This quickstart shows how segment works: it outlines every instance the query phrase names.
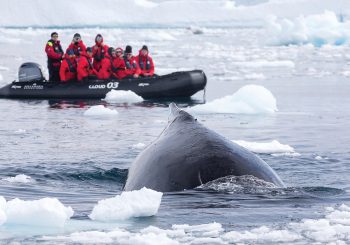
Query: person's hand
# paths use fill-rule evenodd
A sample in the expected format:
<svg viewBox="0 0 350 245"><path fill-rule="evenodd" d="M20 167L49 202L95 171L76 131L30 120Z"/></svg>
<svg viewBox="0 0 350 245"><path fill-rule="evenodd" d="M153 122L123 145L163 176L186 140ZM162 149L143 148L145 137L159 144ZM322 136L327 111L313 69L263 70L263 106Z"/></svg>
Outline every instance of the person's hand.
<svg viewBox="0 0 350 245"><path fill-rule="evenodd" d="M140 76L138 74L134 74L133 76L134 78L138 78Z"/></svg>

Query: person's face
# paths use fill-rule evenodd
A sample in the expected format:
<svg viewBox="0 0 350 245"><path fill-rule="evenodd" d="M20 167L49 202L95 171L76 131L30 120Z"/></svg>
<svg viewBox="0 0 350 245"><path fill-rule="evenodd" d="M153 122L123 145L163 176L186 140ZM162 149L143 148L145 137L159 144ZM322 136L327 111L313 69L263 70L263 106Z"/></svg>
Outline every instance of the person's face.
<svg viewBox="0 0 350 245"><path fill-rule="evenodd" d="M100 44L101 42L102 44L102 38L103 37L99 36L96 38L96 42Z"/></svg>
<svg viewBox="0 0 350 245"><path fill-rule="evenodd" d="M141 53L142 51L142 55L146 56L148 53L148 51L144 49L142 49Z"/></svg>
<svg viewBox="0 0 350 245"><path fill-rule="evenodd" d="M119 57L120 57L124 54L120 51L116 51L116 55Z"/></svg>
<svg viewBox="0 0 350 245"><path fill-rule="evenodd" d="M77 43L82 39L79 37L74 37L73 40L76 44Z"/></svg>
<svg viewBox="0 0 350 245"><path fill-rule="evenodd" d="M114 50L112 53L112 57L116 57L116 52Z"/></svg>
<svg viewBox="0 0 350 245"><path fill-rule="evenodd" d="M92 52L87 52L87 55L90 57L92 57Z"/></svg>
<svg viewBox="0 0 350 245"><path fill-rule="evenodd" d="M72 54L68 56L71 58L75 58L75 54Z"/></svg>
<svg viewBox="0 0 350 245"><path fill-rule="evenodd" d="M132 53L127 53L126 55L127 59L130 59L132 57Z"/></svg>
<svg viewBox="0 0 350 245"><path fill-rule="evenodd" d="M55 33L52 37L53 40L56 41L58 40L58 35L56 34Z"/></svg>

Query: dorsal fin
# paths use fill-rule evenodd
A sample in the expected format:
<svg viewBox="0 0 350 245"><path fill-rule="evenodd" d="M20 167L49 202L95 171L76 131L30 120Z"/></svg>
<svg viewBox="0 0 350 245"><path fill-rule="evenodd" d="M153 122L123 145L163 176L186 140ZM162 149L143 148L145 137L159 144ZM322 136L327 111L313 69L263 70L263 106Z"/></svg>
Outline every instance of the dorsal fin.
<svg viewBox="0 0 350 245"><path fill-rule="evenodd" d="M171 122L178 118L181 118L181 120L195 120L193 116L187 112L179 108L178 107L174 102L170 103L169 108L170 113L168 118L168 122Z"/></svg>

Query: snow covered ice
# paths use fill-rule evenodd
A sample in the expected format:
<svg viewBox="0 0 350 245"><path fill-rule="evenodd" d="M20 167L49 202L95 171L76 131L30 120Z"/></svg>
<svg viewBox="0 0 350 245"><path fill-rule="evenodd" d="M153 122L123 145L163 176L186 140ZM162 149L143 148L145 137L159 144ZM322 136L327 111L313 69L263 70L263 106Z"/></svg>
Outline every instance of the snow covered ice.
<svg viewBox="0 0 350 245"><path fill-rule="evenodd" d="M110 109L101 105L96 105L98 106L93 106L91 107L87 110L84 113L85 116L98 117L107 117L114 116L118 115L118 111L114 110L115 109Z"/></svg>
<svg viewBox="0 0 350 245"><path fill-rule="evenodd" d="M111 90L111 91L107 93L105 98L103 100L107 101L109 103L136 103L144 101L142 100L144 99L133 92L129 90L128 91L118 90Z"/></svg>

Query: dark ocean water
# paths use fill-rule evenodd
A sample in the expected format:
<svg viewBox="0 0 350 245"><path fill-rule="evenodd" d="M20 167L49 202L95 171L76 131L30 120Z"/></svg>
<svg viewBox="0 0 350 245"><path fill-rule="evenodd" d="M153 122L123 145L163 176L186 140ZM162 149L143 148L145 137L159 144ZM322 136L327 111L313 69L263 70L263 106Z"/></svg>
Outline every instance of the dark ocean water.
<svg viewBox="0 0 350 245"><path fill-rule="evenodd" d="M246 84L259 84L270 90L277 100L278 112L266 115L220 114L213 113L195 115L201 123L232 140L245 140L251 142L265 142L275 140L293 147L300 156L259 154L278 174L286 185L286 189L256 188L238 188L234 185L220 191L209 188L164 194L159 211L155 217L127 220L129 231L137 232L150 225L168 229L174 224L186 224L195 225L216 222L221 224L226 231L241 231L263 226L275 228L287 227L290 222L299 222L303 219L318 219L325 216L324 209L350 203L349 191L350 155L349 143L350 93L349 78L338 73L345 68L350 59L343 54L348 47L333 50L297 47L268 47L255 42L253 37L260 38L263 34L258 30L210 30L199 36L188 36L186 30L173 30L176 41L152 40L149 45L158 49L153 58L164 68L178 67L202 68L208 75L206 101L232 94ZM169 112L167 105L172 101L146 101L135 104L107 104L101 101L27 101L0 99L0 179L23 174L31 177L36 182L26 183L13 183L0 180L0 195L9 200L15 198L31 200L47 197L56 197L64 204L73 208L75 212L70 223L81 221L89 224L76 230L106 230L109 225L94 224L88 216L98 201L120 194L126 179L128 168L141 150L132 146L139 143L148 144L156 139L166 125ZM0 229L4 241L17 241L35 243L46 232L38 229L33 232L3 225ZM275 61L288 60L294 63L294 67L242 67L234 57L239 54L246 56L246 60L254 63L254 58L269 60L268 54L273 54ZM18 64L22 59L6 55L0 50L0 65L10 68L2 72L5 84L14 78ZM108 108L118 110L119 116L110 118L92 118L84 116L84 111L95 104L105 104ZM177 101L181 108L203 103L202 91L188 101ZM264 73L265 80L253 80L243 77L249 73ZM26 51L23 56L42 57L38 50ZM243 43L238 40L232 43L228 39L236 36L247 39ZM205 50L198 56L189 55L190 50ZM53 235L64 234L68 231L54 230ZM19 39L27 35L19 33ZM314 241L305 239L305 244ZM14 44L8 43L9 50ZM221 72L218 65L225 68ZM270 244L273 240L261 243Z"/></svg>

